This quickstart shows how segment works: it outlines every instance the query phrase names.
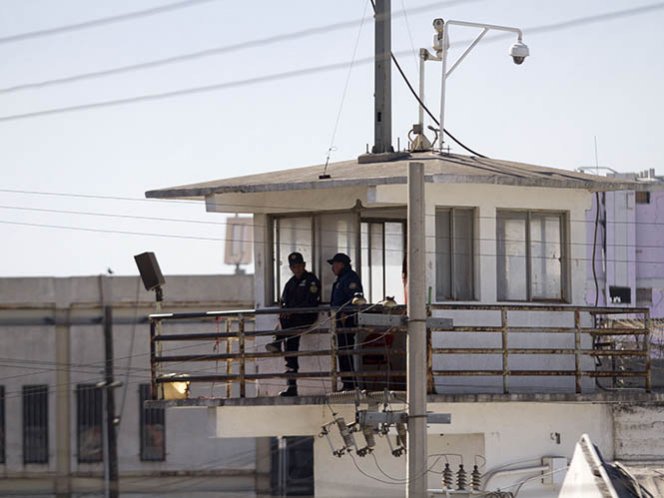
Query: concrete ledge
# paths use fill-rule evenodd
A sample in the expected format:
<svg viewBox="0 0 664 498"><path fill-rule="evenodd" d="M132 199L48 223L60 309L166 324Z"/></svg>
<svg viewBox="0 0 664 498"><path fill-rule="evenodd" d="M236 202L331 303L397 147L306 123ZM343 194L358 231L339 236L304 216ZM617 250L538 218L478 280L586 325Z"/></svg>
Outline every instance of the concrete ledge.
<svg viewBox="0 0 664 498"><path fill-rule="evenodd" d="M606 404L630 402L642 402L664 404L664 392L647 393L640 391L627 391L619 392L614 391L584 394L566 393L535 393L501 394L482 393L472 394L442 394L428 395L427 403L504 402L531 402L554 403L566 402L591 403L602 403ZM168 408L183 407L260 406L287 406L324 405L330 402L335 404L344 403L353 404L355 395L349 394L335 397L333 401L325 395L289 397L268 397L217 399L195 399L148 401L147 406ZM377 397L383 393L375 393Z"/></svg>

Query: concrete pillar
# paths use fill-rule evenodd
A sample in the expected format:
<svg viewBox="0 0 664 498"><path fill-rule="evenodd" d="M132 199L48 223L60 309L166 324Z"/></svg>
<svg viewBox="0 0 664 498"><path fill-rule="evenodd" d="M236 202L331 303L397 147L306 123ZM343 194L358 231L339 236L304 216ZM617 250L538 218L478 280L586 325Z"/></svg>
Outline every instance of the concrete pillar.
<svg viewBox="0 0 664 498"><path fill-rule="evenodd" d="M426 383L427 355L426 326L426 273L425 234L424 163L410 163L408 173L408 297L407 382L408 416L407 465L407 498L422 498L426 497L427 483Z"/></svg>

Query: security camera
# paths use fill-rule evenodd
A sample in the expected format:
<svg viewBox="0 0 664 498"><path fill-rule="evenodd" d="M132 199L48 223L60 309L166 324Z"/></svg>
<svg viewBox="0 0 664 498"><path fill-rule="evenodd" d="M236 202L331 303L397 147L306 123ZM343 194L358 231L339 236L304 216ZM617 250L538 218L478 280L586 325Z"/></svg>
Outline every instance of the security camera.
<svg viewBox="0 0 664 498"><path fill-rule="evenodd" d="M529 49L527 45L520 41L516 41L511 47L509 51L509 55L513 58L514 63L518 65L522 64L524 62L525 58L529 56Z"/></svg>
<svg viewBox="0 0 664 498"><path fill-rule="evenodd" d="M433 22L433 26L435 30L439 33L443 32L445 21L441 18L435 18Z"/></svg>

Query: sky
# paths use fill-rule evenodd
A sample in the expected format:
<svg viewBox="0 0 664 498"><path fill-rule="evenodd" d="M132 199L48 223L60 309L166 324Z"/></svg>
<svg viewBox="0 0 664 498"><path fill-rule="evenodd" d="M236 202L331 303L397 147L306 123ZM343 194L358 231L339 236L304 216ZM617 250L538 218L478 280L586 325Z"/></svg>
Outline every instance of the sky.
<svg viewBox="0 0 664 498"><path fill-rule="evenodd" d="M151 189L324 163L329 152L331 162L356 158L373 142L373 22L369 0L310 1L150 0L1 0L0 5L0 184L1 276L68 276L105 274L137 275L133 255L153 250L164 274L232 273L235 268L224 264L225 214L206 213L201 202L146 200L143 193ZM417 50L431 45L434 17L520 27L532 54L520 67L507 54L513 38L484 39L447 80L445 127L471 148L489 157L568 169L599 164L625 173L654 168L664 174L664 149L660 147L664 109L663 82L664 2L629 0L393 0L392 49L413 85L417 86ZM397 72L393 70L393 145L406 145L408 131L417 118L417 106ZM14 87L161 60L204 51L213 54L98 77L19 89ZM440 96L440 64L427 63L426 102L437 116ZM450 31L452 61L477 31L454 26ZM71 110L65 109L172 92L172 96ZM53 32L48 30L108 18L117 20ZM164 6L180 6L143 15L118 17ZM464 153L453 144L451 152Z"/></svg>

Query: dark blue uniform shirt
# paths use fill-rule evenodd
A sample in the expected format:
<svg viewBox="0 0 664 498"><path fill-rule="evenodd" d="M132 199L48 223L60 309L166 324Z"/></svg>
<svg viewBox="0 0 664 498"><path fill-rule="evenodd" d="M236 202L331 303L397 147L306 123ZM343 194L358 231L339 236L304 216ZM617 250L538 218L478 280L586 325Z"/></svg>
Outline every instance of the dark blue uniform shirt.
<svg viewBox="0 0 664 498"><path fill-rule="evenodd" d="M332 306L341 306L350 302L357 292L363 293L362 283L356 272L349 267L345 267L344 271L339 275L333 285L332 290L330 304Z"/></svg>
<svg viewBox="0 0 664 498"><path fill-rule="evenodd" d="M296 308L317 307L320 302L320 283L317 277L313 273L305 271L301 279L292 276L286 284L284 288L281 300L282 307L287 308ZM318 319L318 313L298 313L282 317L282 328L287 328L312 324Z"/></svg>

